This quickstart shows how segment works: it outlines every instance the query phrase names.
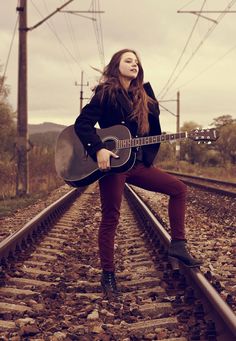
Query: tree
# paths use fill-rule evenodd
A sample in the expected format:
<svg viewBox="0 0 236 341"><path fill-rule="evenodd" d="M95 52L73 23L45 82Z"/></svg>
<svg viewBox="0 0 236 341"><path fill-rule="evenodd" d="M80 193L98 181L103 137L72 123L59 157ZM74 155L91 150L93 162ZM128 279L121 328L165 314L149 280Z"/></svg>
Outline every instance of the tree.
<svg viewBox="0 0 236 341"><path fill-rule="evenodd" d="M161 144L160 149L154 162L155 163L166 161L171 161L175 160L175 145L171 143L166 142Z"/></svg>
<svg viewBox="0 0 236 341"><path fill-rule="evenodd" d="M14 162L10 162L13 158L14 154L16 131L16 125L14 119L15 114L11 106L8 101L9 90L8 86L4 84L4 78L0 75L0 142L0 181L1 195L13 195L14 191L15 175L15 167ZM0 68L1 71L1 65Z"/></svg>
<svg viewBox="0 0 236 341"><path fill-rule="evenodd" d="M193 164L195 163L199 163L201 160L202 146L191 140L188 140L183 143L184 142L181 142L180 155L180 159L188 161ZM185 131L189 132L198 128L201 128L201 126L195 122L191 121L187 122L185 122L181 128L181 131Z"/></svg>
<svg viewBox="0 0 236 341"><path fill-rule="evenodd" d="M231 115L223 115L218 117L214 119L213 118L213 123L211 125L217 128L222 128L223 126L230 125L235 122L236 122L236 119L233 119Z"/></svg>
<svg viewBox="0 0 236 341"><path fill-rule="evenodd" d="M6 78L4 76L0 75L0 102L2 102L6 100L8 95L9 95L10 90L8 86L5 84L5 80ZM2 71L2 67L0 64L0 72Z"/></svg>
<svg viewBox="0 0 236 341"><path fill-rule="evenodd" d="M0 76L0 141L1 141L0 145L0 149L1 159L5 159L12 158L12 157L14 150L14 143L16 135L16 125L14 121L15 114L10 104L9 103L7 98L9 93L9 88L2 82L4 81L3 76Z"/></svg>
<svg viewBox="0 0 236 341"><path fill-rule="evenodd" d="M212 124L216 127L219 134L219 138L217 141L214 145L216 150L220 153L222 160L224 163L228 162L236 164L236 119L233 119L231 115L223 115L214 119Z"/></svg>

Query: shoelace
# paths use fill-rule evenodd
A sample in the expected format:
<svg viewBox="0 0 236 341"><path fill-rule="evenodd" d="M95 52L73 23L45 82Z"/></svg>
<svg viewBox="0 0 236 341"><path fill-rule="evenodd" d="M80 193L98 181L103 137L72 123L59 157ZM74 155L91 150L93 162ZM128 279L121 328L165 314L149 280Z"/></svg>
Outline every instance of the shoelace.
<svg viewBox="0 0 236 341"><path fill-rule="evenodd" d="M108 283L112 286L110 287L114 287L115 289L116 285L116 282L113 274L108 274Z"/></svg>

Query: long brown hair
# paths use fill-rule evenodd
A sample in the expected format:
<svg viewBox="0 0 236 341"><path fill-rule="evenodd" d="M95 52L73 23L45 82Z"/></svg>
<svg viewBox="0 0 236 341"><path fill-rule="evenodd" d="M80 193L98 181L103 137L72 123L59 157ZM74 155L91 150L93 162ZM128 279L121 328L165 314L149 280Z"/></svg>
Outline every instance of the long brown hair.
<svg viewBox="0 0 236 341"><path fill-rule="evenodd" d="M138 126L138 132L143 135L149 132L149 128L148 113L149 111L148 104L154 102L146 93L143 87L143 83L144 73L140 60L136 52L130 49L122 49L114 54L111 59L108 65L104 69L102 76L98 85L102 85L103 96L106 90L112 102L116 102L116 94L120 89L129 101L129 98L126 91L122 85L120 79L120 75L119 66L122 55L127 52L131 52L134 53L138 61L139 71L137 77L131 81L128 91L131 96L132 100L133 111L131 112L129 117L137 122Z"/></svg>

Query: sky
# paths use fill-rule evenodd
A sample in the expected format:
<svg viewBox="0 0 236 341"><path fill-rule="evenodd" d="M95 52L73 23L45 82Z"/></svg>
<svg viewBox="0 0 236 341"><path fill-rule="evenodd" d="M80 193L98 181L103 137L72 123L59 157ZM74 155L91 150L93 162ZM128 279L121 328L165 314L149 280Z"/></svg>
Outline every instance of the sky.
<svg viewBox="0 0 236 341"><path fill-rule="evenodd" d="M28 64L28 123L33 124L51 122L67 125L73 124L79 113L81 74L83 70L84 96L83 106L91 98L93 86L97 84L100 73L93 68L101 70L110 60L113 54L122 48L131 48L138 52L144 70L145 80L150 82L159 101L167 110L161 107L161 123L163 131L176 131L177 90L180 92L180 125L192 121L203 127L208 127L214 119L222 115L230 115L236 119L236 13L202 13L206 18L189 13L178 13L178 11L223 11L230 5L229 10L236 11L236 0L144 0L74 0L63 10L72 11L87 11L93 9L105 12L96 15L96 21L91 19L92 15L88 13L58 13L33 30L28 31ZM16 8L19 0L0 0L0 56L1 74L6 68L6 83L10 88L9 100L14 110L17 110L18 44L18 31L13 35L17 18ZM33 26L69 0L28 0L28 28ZM6 64L13 36L14 38L7 68Z"/></svg>

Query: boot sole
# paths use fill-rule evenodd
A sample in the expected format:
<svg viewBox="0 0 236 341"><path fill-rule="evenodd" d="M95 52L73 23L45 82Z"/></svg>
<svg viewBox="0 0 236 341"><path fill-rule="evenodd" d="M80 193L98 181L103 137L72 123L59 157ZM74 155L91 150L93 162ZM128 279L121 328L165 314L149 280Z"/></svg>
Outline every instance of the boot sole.
<svg viewBox="0 0 236 341"><path fill-rule="evenodd" d="M179 262L180 263L186 267L191 268L198 268L204 263L201 263L193 265L189 265L185 263L184 262L184 261L176 257L172 256L168 256L168 258L171 264L173 270L176 270L180 268L179 266Z"/></svg>
<svg viewBox="0 0 236 341"><path fill-rule="evenodd" d="M118 291L113 292L113 291L108 289L108 291L105 286L105 284L104 286L101 282L101 286L102 292L104 296L105 297L109 299L111 299L117 297L121 295L122 294Z"/></svg>

